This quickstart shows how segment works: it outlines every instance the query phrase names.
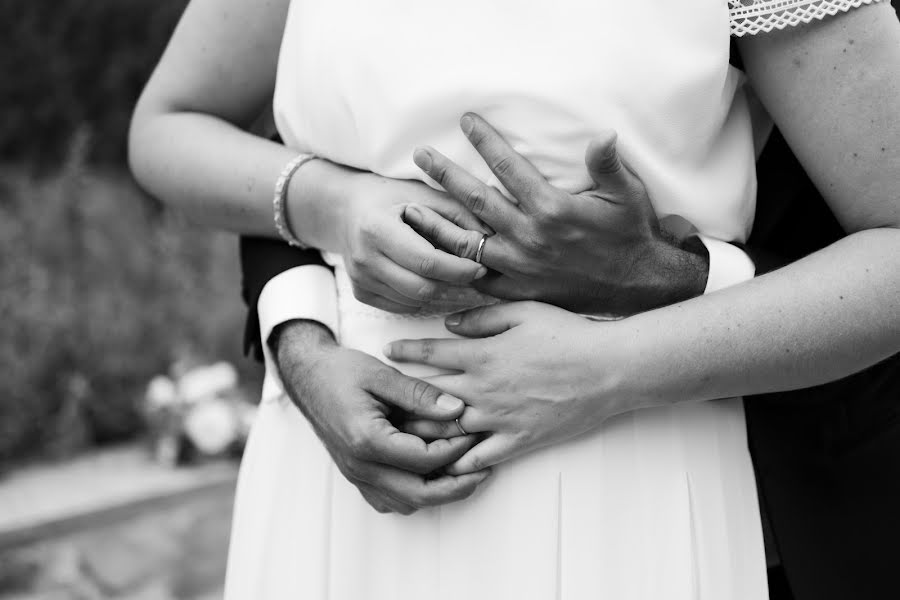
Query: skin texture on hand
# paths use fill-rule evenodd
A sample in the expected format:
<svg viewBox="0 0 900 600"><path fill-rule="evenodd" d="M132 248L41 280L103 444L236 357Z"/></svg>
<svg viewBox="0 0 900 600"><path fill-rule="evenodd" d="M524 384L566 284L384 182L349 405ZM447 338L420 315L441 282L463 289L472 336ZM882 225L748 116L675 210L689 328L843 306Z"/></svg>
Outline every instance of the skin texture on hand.
<svg viewBox="0 0 900 600"><path fill-rule="evenodd" d="M288 197L290 204L287 214L293 229L301 239L317 247L341 254L356 297L361 302L395 313L415 313L449 285L467 285L486 274L487 270L470 259L457 256L435 247L413 230L402 218L405 206L411 203L420 204L458 226L475 229L483 227L479 221L465 206L421 182L396 180L345 167L320 159L304 165L292 179Z"/></svg>
<svg viewBox="0 0 900 600"><path fill-rule="evenodd" d="M405 376L371 356L339 346L325 327L312 321L291 321L279 326L270 339L286 391L311 424L343 475L358 488L368 503L380 512L411 513L420 508L453 502L468 497L489 474L488 470L457 476L443 473L441 469L460 458L476 441L474 436L425 441L414 435L399 431L393 423L412 418L451 422L463 412L463 403L422 381Z"/></svg>
<svg viewBox="0 0 900 600"><path fill-rule="evenodd" d="M473 113L465 115L460 122L466 136L512 196L512 202L432 148L418 148L413 156L416 164L497 233L485 241L482 262L497 273L475 283L479 290L507 300L537 299L579 312L625 315L680 301L703 293L709 263L704 253L693 251L661 229L644 185L618 156L615 131L593 141L586 151L586 166L596 187L575 195L551 186L527 159L518 154L490 124ZM474 258L483 234L456 226L426 207L412 206L406 209L405 220L437 246L465 257Z"/></svg>
<svg viewBox="0 0 900 600"><path fill-rule="evenodd" d="M593 429L611 416L641 407L641 402L627 391L631 370L628 357L629 331L626 321L595 322L549 305L532 302L519 302L480 308L448 317L445 323L451 332L474 339L436 339L395 341L384 348L385 354L395 361L420 363L459 372L427 378L430 383L464 400L467 406L459 420L465 432L486 435L484 439L447 470L452 473L466 473L480 470L541 447L552 445ZM426 439L438 439L454 435L455 424L425 419L412 419L403 425L404 429Z"/></svg>

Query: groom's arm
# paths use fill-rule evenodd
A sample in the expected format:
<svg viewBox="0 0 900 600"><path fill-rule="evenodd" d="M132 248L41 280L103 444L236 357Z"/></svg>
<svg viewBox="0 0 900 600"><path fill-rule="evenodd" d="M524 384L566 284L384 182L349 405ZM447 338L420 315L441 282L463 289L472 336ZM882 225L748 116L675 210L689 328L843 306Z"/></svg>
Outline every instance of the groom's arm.
<svg viewBox="0 0 900 600"><path fill-rule="evenodd" d="M304 250L292 247L279 240L244 236L240 238L240 263L242 275L242 297L248 309L244 338L244 351L259 361L263 361L263 330L266 336L280 324L295 319L319 321L333 329L333 285L328 278L330 268L323 260L319 251L314 249ZM260 306L265 306L264 324L261 328ZM294 291L294 294L282 294L275 287Z"/></svg>

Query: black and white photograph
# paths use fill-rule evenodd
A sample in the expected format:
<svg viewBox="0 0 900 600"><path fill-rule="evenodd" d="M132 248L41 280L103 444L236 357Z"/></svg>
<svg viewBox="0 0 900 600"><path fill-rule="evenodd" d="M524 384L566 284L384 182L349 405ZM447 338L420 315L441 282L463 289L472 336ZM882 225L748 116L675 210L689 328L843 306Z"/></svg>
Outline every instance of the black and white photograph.
<svg viewBox="0 0 900 600"><path fill-rule="evenodd" d="M466 0L438 3L421 0L0 0L0 600L886 600L900 598L900 17L895 0Z"/></svg>

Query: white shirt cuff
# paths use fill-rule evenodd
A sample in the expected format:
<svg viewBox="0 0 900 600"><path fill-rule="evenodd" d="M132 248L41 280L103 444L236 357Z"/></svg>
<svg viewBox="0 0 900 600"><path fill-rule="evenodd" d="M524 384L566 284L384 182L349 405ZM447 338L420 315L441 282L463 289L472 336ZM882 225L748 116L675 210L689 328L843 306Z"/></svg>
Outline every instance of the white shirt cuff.
<svg viewBox="0 0 900 600"><path fill-rule="evenodd" d="M697 235L707 249L709 257L709 267L707 283L704 295L752 279L755 275L755 265L746 253L736 246L720 240L702 235Z"/></svg>
<svg viewBox="0 0 900 600"><path fill-rule="evenodd" d="M268 343L268 338L276 326L290 320L300 319L316 321L327 327L337 338L338 324L337 295L334 276L330 269L320 265L304 265L287 270L272 278L264 287L258 299L257 310L267 378L273 378L279 389L282 388L275 361Z"/></svg>

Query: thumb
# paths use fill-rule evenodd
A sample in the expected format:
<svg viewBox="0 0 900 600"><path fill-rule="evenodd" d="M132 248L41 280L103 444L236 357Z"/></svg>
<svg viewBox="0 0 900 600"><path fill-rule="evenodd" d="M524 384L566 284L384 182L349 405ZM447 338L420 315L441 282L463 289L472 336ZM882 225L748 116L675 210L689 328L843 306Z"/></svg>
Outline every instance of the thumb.
<svg viewBox="0 0 900 600"><path fill-rule="evenodd" d="M622 162L617 150L617 133L613 130L606 130L590 141L585 156L585 163L598 192L611 202L622 203L630 193L634 177Z"/></svg>
<svg viewBox="0 0 900 600"><path fill-rule="evenodd" d="M499 304L477 308L448 316L445 320L445 324L448 330L456 334L473 338L480 338L498 335L515 327L522 324L524 320L525 306L529 302L521 302L517 303Z"/></svg>
<svg viewBox="0 0 900 600"><path fill-rule="evenodd" d="M398 372L394 372L389 376L376 377L369 390L386 404L393 406L419 418L442 420L451 420L460 416L466 407L463 401L444 392L424 381L404 375Z"/></svg>

